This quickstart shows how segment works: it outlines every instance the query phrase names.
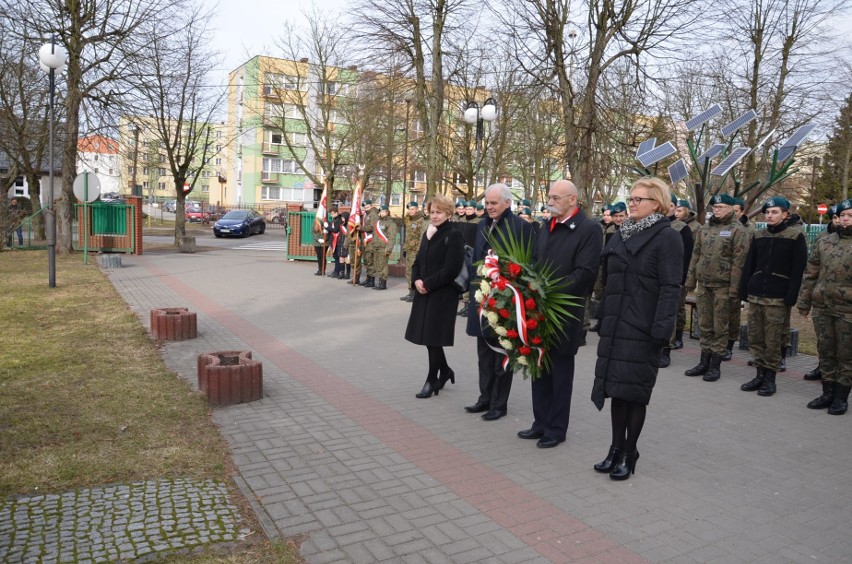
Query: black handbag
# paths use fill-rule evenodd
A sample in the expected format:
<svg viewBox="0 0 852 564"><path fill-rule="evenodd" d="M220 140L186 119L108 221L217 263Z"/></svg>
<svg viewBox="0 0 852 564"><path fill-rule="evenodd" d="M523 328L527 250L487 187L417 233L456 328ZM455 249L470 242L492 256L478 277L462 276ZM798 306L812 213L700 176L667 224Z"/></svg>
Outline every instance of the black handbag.
<svg viewBox="0 0 852 564"><path fill-rule="evenodd" d="M465 244L464 255L464 261L459 273L455 278L452 283L457 292L461 294L467 292L470 286L471 273L473 268L472 260L473 254L473 248Z"/></svg>

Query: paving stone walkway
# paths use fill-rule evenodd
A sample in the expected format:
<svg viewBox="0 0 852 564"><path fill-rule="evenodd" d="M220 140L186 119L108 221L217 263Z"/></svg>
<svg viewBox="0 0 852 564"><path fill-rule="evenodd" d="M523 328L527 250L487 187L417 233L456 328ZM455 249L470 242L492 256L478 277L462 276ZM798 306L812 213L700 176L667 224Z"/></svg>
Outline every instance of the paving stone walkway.
<svg viewBox="0 0 852 564"><path fill-rule="evenodd" d="M87 489L58 494L21 497L0 503L0 562L44 563L63 562L102 562L124 560L142 561L176 551L210 543L234 541L246 532L240 530L240 519L235 506L229 502L226 485L210 480L197 481L178 479L133 482L129 484Z"/></svg>

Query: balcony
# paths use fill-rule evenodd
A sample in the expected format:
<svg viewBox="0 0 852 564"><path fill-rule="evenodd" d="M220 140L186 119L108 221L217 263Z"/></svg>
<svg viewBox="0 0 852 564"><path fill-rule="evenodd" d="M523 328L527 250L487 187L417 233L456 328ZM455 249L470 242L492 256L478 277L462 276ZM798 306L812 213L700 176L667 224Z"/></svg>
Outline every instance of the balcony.
<svg viewBox="0 0 852 564"><path fill-rule="evenodd" d="M265 171L261 173L261 182L266 183L271 183L276 184L278 183L279 175L281 173L273 172L267 172Z"/></svg>
<svg viewBox="0 0 852 564"><path fill-rule="evenodd" d="M279 155L281 144L275 144L268 142L263 142L262 145L262 150L261 150L263 154L275 155Z"/></svg>

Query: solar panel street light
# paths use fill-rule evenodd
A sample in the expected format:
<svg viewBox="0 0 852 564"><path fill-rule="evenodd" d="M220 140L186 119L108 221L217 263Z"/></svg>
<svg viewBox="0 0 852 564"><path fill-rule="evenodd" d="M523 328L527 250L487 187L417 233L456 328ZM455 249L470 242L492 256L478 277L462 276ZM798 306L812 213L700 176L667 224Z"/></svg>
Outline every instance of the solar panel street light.
<svg viewBox="0 0 852 564"><path fill-rule="evenodd" d="M668 167L668 173L670 177L672 184L676 184L688 176L688 173L685 162L683 158L681 158L674 163Z"/></svg>
<svg viewBox="0 0 852 564"><path fill-rule="evenodd" d="M692 118L686 122L686 127L688 131L692 131L704 124L721 113L722 113L722 107L717 103L698 115Z"/></svg>
<svg viewBox="0 0 852 564"><path fill-rule="evenodd" d="M638 155L638 159L643 167L648 167L673 154L678 151L670 141L642 154Z"/></svg>
<svg viewBox="0 0 852 564"><path fill-rule="evenodd" d="M734 134L745 125L756 119L757 115L754 110L749 110L728 124L723 126L721 130L723 137L727 138Z"/></svg>
<svg viewBox="0 0 852 564"><path fill-rule="evenodd" d="M807 124L798 128L794 133L782 146L778 153L778 161L782 162L788 159L794 153L798 146L810 133L815 128L815 124Z"/></svg>
<svg viewBox="0 0 852 564"><path fill-rule="evenodd" d="M716 144L711 147L701 155L697 159L699 163L703 163L707 159L712 159L719 155L724 149L726 145L723 143L719 143L721 144Z"/></svg>
<svg viewBox="0 0 852 564"><path fill-rule="evenodd" d="M656 137L650 138L640 143L636 153L637 158L651 150L654 149L656 141Z"/></svg>
<svg viewBox="0 0 852 564"><path fill-rule="evenodd" d="M754 150L755 151L756 151L762 147L775 132L777 130L773 129L768 133L768 134L755 145Z"/></svg>
<svg viewBox="0 0 852 564"><path fill-rule="evenodd" d="M746 147L740 147L735 149L720 163L709 173L712 175L723 176L729 172L735 166L747 155L751 152L751 149Z"/></svg>

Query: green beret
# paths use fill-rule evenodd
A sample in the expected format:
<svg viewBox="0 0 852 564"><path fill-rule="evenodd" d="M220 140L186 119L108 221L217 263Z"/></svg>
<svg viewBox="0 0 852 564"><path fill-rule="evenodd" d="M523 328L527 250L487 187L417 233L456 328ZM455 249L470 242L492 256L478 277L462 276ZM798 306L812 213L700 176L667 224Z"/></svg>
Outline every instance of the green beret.
<svg viewBox="0 0 852 564"><path fill-rule="evenodd" d="M677 201L677 206L679 207L683 207L691 210L691 206L688 200L682 199Z"/></svg>
<svg viewBox="0 0 852 564"><path fill-rule="evenodd" d="M842 201L836 205L836 215L840 215L841 211L852 210L852 199L847 199Z"/></svg>
<svg viewBox="0 0 852 564"><path fill-rule="evenodd" d="M523 206L528 207L531 205L529 200L527 199L522 199L520 203Z"/></svg>
<svg viewBox="0 0 852 564"><path fill-rule="evenodd" d="M617 202L613 204L611 204L609 210L610 208L611 213L616 213L625 212L627 211L627 207L625 203L623 202Z"/></svg>
<svg viewBox="0 0 852 564"><path fill-rule="evenodd" d="M484 205L480 203L476 205L476 209L479 210L484 210Z"/></svg>
<svg viewBox="0 0 852 564"><path fill-rule="evenodd" d="M734 198L727 194L717 194L711 198L710 203L711 206L717 204L734 205Z"/></svg>
<svg viewBox="0 0 852 564"><path fill-rule="evenodd" d="M831 218L837 215L838 215L837 207L836 203L835 205L830 206L828 210L828 217Z"/></svg>
<svg viewBox="0 0 852 564"><path fill-rule="evenodd" d="M466 207L474 207L474 209L476 205L476 201L474 200L470 200L466 202Z"/></svg>
<svg viewBox="0 0 852 564"><path fill-rule="evenodd" d="M389 211L389 207L386 205L382 205L380 208L380 210L384 210Z"/></svg>
<svg viewBox="0 0 852 564"><path fill-rule="evenodd" d="M365 199L363 203L365 204L363 205L372 205L372 203L373 203L371 199Z"/></svg>
<svg viewBox="0 0 852 564"><path fill-rule="evenodd" d="M767 199L762 206L761 211L764 214L768 208L775 207L780 207L784 211L789 210L790 206L790 202L785 198L781 196L774 196Z"/></svg>
<svg viewBox="0 0 852 564"><path fill-rule="evenodd" d="M672 192L671 194L670 192L671 203L677 206L678 202L677 196Z"/></svg>
<svg viewBox="0 0 852 564"><path fill-rule="evenodd" d="M532 213L530 208L528 207L524 207L520 212L521 215L531 215Z"/></svg>
<svg viewBox="0 0 852 564"><path fill-rule="evenodd" d="M733 204L731 205L736 205L740 206L740 208L744 210L745 208L745 203L744 199L737 197L733 197L732 200L733 200Z"/></svg>
<svg viewBox="0 0 852 564"><path fill-rule="evenodd" d="M419 204L415 201L410 201L407 205L408 208L418 208L419 206Z"/></svg>
<svg viewBox="0 0 852 564"><path fill-rule="evenodd" d="M464 207L466 206L466 202L463 200L458 200L455 205L455 207Z"/></svg>

